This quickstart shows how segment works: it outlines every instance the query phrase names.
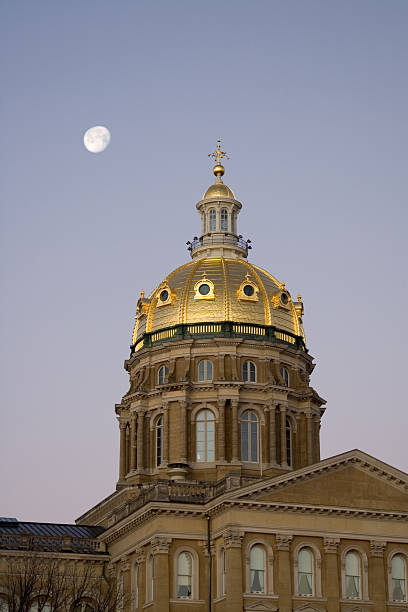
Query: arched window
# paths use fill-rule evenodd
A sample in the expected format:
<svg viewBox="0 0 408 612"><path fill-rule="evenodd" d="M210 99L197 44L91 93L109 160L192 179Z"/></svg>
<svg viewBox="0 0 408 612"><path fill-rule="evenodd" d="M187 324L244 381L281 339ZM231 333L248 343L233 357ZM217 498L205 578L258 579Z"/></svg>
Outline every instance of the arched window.
<svg viewBox="0 0 408 612"><path fill-rule="evenodd" d="M209 214L209 231L215 231L216 229L216 210L214 209L210 209Z"/></svg>
<svg viewBox="0 0 408 612"><path fill-rule="evenodd" d="M286 452L287 458L286 456L288 466L292 466L292 428L290 420L287 416L286 418L286 424L285 428L286 436Z"/></svg>
<svg viewBox="0 0 408 612"><path fill-rule="evenodd" d="M177 564L178 568L177 579L177 594L178 598L192 598L192 587L193 565L193 561L191 553L184 551L179 554Z"/></svg>
<svg viewBox="0 0 408 612"><path fill-rule="evenodd" d="M168 367L164 365L160 367L158 371L158 384L164 384L168 375Z"/></svg>
<svg viewBox="0 0 408 612"><path fill-rule="evenodd" d="M243 380L245 381L252 382L256 382L256 367L254 362L250 361L244 361L243 366Z"/></svg>
<svg viewBox="0 0 408 612"><path fill-rule="evenodd" d="M256 545L251 548L250 555L250 589L251 593L265 593L265 551L263 547L259 545Z"/></svg>
<svg viewBox="0 0 408 612"><path fill-rule="evenodd" d="M208 360L203 360L199 362L198 367L198 381L202 382L205 381L212 381L213 375L213 371L212 362Z"/></svg>
<svg viewBox="0 0 408 612"><path fill-rule="evenodd" d="M222 210L221 208L221 231L228 231L228 214L227 209L223 208Z"/></svg>
<svg viewBox="0 0 408 612"><path fill-rule="evenodd" d="M198 462L207 462L215 460L215 420L214 415L209 409L203 409L198 413L196 421L196 456Z"/></svg>
<svg viewBox="0 0 408 612"><path fill-rule="evenodd" d="M313 595L314 591L314 563L313 554L310 549L305 547L299 551L298 560L298 591L299 595Z"/></svg>
<svg viewBox="0 0 408 612"><path fill-rule="evenodd" d="M258 462L258 447L259 443L258 424L258 419L256 413L252 411L246 411L242 414L241 423L241 449L242 461Z"/></svg>
<svg viewBox="0 0 408 612"><path fill-rule="evenodd" d="M156 460L156 467L158 467L162 464L163 454L163 417L159 416L156 421L155 428L155 438Z"/></svg>
<svg viewBox="0 0 408 612"><path fill-rule="evenodd" d="M280 370L281 376L286 387L289 387L290 381L289 373L287 369L288 368L282 367Z"/></svg>
<svg viewBox="0 0 408 612"><path fill-rule="evenodd" d="M392 557L391 567L392 585L392 601L407 601L407 569L405 560L401 554L397 554Z"/></svg>
<svg viewBox="0 0 408 612"><path fill-rule="evenodd" d="M346 592L345 594L347 598L361 598L361 563L360 556L355 551L351 551L347 553L345 560L345 586Z"/></svg>

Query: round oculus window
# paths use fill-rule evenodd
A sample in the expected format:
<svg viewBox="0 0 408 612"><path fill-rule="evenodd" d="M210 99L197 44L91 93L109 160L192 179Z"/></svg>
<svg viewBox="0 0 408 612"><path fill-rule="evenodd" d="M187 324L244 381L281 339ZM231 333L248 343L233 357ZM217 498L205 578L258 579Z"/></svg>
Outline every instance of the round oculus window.
<svg viewBox="0 0 408 612"><path fill-rule="evenodd" d="M252 296L254 293L254 287L251 285L248 284L243 287L243 291L246 296Z"/></svg>
<svg viewBox="0 0 408 612"><path fill-rule="evenodd" d="M208 295L210 291L210 287L208 284L204 283L200 285L198 290L201 295Z"/></svg>
<svg viewBox="0 0 408 612"><path fill-rule="evenodd" d="M288 297L286 293L282 293L281 296L281 300L282 304L286 305L288 302Z"/></svg>
<svg viewBox="0 0 408 612"><path fill-rule="evenodd" d="M167 301L169 296L169 292L167 290L163 290L160 294L160 299L162 302L166 302Z"/></svg>

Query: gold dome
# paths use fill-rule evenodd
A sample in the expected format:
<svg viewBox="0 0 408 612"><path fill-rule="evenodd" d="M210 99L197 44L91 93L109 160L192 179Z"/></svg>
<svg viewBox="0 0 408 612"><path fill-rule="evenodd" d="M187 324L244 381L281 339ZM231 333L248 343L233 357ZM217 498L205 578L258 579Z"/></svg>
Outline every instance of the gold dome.
<svg viewBox="0 0 408 612"><path fill-rule="evenodd" d="M212 185L208 188L204 194L203 199L212 198L229 198L236 199L234 194L232 190L228 186L221 182L220 183L216 183Z"/></svg>
<svg viewBox="0 0 408 612"><path fill-rule="evenodd" d="M304 336L295 307L283 283L279 283L271 274L261 268L242 259L222 258L204 258L186 263L169 274L166 278L150 295L138 314L133 336L132 344L136 343L145 332L152 332L184 323L213 322L227 321L272 326L299 336ZM201 284L207 284L206 293L201 294L200 289Z"/></svg>

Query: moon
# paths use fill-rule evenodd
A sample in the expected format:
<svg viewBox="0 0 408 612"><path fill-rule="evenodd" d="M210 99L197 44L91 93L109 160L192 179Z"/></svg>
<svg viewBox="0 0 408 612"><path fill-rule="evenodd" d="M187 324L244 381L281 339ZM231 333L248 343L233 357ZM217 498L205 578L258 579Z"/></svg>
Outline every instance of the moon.
<svg viewBox="0 0 408 612"><path fill-rule="evenodd" d="M106 127L102 126L95 126L88 129L85 133L83 138L84 144L87 150L93 153L97 153L101 152L105 150L109 144L111 139L111 135L109 131Z"/></svg>

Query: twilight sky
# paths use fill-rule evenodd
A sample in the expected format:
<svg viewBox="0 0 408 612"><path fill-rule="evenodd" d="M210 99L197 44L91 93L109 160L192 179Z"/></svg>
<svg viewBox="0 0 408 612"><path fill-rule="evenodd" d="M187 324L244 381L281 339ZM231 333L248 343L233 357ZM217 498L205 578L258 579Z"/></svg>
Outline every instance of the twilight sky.
<svg viewBox="0 0 408 612"><path fill-rule="evenodd" d="M0 515L35 521L70 522L114 490L118 471L118 431L113 408L128 388L123 362L128 356L136 302L142 289L149 293L172 269L188 260L185 242L201 230L195 204L212 181L211 164L206 155L214 149L218 135L230 157L224 178L243 204L238 231L254 240L250 260L270 270L294 295L303 294L308 347L317 362L311 383L328 402L322 428L322 458L356 447L408 472L406 388L407 307L408 7L406 0L258 0L248 1L134 0L72 0L68 2L22 0L2 3L0 19L2 149L1 154L1 376ZM91 154L83 147L83 132L93 125L106 125L113 137L105 153Z"/></svg>

